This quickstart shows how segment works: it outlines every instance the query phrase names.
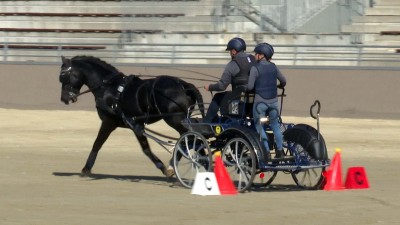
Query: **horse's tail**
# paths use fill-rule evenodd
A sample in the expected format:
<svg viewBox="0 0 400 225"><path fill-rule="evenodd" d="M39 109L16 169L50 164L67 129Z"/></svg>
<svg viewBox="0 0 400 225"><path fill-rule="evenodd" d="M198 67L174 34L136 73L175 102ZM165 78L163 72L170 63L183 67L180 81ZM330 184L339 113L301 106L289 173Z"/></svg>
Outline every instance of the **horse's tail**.
<svg viewBox="0 0 400 225"><path fill-rule="evenodd" d="M201 114L204 119L205 116L205 110L204 105L203 98L199 90L196 86L191 83L185 82L186 86L185 89L187 90L186 92L195 99L198 106Z"/></svg>

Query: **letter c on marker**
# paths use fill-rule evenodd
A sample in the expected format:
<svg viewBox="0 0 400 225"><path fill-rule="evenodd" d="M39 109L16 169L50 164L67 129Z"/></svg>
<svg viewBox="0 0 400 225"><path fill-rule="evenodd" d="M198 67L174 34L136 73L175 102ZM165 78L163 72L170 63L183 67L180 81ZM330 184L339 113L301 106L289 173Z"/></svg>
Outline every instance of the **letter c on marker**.
<svg viewBox="0 0 400 225"><path fill-rule="evenodd" d="M364 182L364 180L361 173L358 171L355 173L355 180L357 184L362 185Z"/></svg>
<svg viewBox="0 0 400 225"><path fill-rule="evenodd" d="M210 191L212 188L211 184L210 186L210 181L211 181L209 177L206 177L204 181L205 186L208 191Z"/></svg>

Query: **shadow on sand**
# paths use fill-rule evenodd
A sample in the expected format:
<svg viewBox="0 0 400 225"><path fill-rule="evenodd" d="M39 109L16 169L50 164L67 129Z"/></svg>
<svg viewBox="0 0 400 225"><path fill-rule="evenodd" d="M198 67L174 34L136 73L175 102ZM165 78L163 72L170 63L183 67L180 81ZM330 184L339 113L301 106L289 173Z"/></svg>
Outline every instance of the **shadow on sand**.
<svg viewBox="0 0 400 225"><path fill-rule="evenodd" d="M151 176L129 175L124 175L102 174L91 174L87 176L82 176L81 173L65 172L53 172L53 176L64 177L72 177L74 176L79 177L86 178L90 181L95 180L106 180L110 179L112 180L133 182L147 184L164 186L173 188L186 189L186 188L182 186L176 178L168 178L161 176ZM246 192L261 192L259 193L268 192L283 192L312 191L316 190L306 190L301 188L296 185L287 185L273 184L266 187L257 187L253 186Z"/></svg>
<svg viewBox="0 0 400 225"><path fill-rule="evenodd" d="M82 176L81 173L67 172L53 172L54 177L55 176L62 177L71 177L75 176L78 177L87 178L90 180L105 180L109 179L121 181L126 181L139 183L143 183L156 185L167 186L175 188L185 188L174 178L169 178L161 176L151 176L129 175L124 175L102 174L91 174L86 176Z"/></svg>
<svg viewBox="0 0 400 225"><path fill-rule="evenodd" d="M309 190L301 188L294 184L286 185L275 184L271 184L266 187L254 187L256 186L251 187L250 191L253 192L290 192L307 191L317 191L315 190Z"/></svg>

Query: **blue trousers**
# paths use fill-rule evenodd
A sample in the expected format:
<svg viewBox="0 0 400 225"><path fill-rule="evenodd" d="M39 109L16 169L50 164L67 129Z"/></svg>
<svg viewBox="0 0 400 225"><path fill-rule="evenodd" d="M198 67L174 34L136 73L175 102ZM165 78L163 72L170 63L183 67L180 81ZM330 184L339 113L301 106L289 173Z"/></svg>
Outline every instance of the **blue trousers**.
<svg viewBox="0 0 400 225"><path fill-rule="evenodd" d="M264 128L262 124L260 126L260 118L261 118L265 117L268 112L269 119L269 123L274 135L276 144L277 146L277 150L283 150L283 137L282 133L280 129L279 118L279 105L278 101L270 104L260 103L255 103L253 107L253 115L254 121L257 131L261 136L261 140L264 144L268 152L270 149L269 150L268 140L269 142L268 137Z"/></svg>
<svg viewBox="0 0 400 225"><path fill-rule="evenodd" d="M205 117L203 121L206 123L210 123L214 121L218 118L218 111L220 110L221 104L226 95L229 95L230 92L219 92L215 94L214 95L208 109Z"/></svg>

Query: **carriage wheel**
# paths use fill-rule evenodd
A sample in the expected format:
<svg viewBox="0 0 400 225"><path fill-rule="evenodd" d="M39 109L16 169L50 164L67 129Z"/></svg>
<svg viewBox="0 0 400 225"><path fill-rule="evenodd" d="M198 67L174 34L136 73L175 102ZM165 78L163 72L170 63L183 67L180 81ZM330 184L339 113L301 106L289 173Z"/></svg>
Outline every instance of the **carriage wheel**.
<svg viewBox="0 0 400 225"><path fill-rule="evenodd" d="M188 188L192 188L197 172L207 172L212 171L212 155L207 141L200 133L189 131L181 136L176 143L175 148L173 154L173 164L176 176L180 182L183 186Z"/></svg>
<svg viewBox="0 0 400 225"><path fill-rule="evenodd" d="M325 167L320 167L318 168L302 169L298 169L291 171L291 176L292 174L293 179L298 186L305 189L319 189L323 181L323 177L322 173L325 171ZM295 143L291 143L291 149L293 149L302 161L304 160L305 161L309 164L315 161L300 144Z"/></svg>
<svg viewBox="0 0 400 225"><path fill-rule="evenodd" d="M253 186L258 187L263 187L267 186L271 184L275 178L277 174L277 171L259 171L261 172L257 172L256 176L254 178L253 182Z"/></svg>
<svg viewBox="0 0 400 225"><path fill-rule="evenodd" d="M256 164L257 166L256 158L254 150L251 146L248 141L240 137L236 137L228 141L223 150L221 155L226 169L228 172L234 184L239 192L243 192L247 190L251 186L256 173Z"/></svg>
<svg viewBox="0 0 400 225"><path fill-rule="evenodd" d="M265 187L271 184L275 178L278 172L279 171L258 171L253 181L253 186L256 187ZM273 149L277 149L276 144L275 142L273 145ZM274 139L273 135L269 140L273 140ZM270 148L271 150L271 145ZM286 153L285 154L286 156Z"/></svg>

